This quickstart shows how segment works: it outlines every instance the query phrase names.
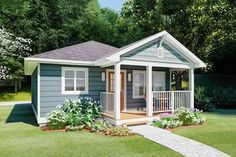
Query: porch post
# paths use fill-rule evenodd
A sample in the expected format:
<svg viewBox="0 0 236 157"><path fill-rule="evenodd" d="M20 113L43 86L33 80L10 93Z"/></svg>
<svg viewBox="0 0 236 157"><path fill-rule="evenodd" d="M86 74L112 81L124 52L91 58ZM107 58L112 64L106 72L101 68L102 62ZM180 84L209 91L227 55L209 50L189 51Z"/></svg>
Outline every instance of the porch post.
<svg viewBox="0 0 236 157"><path fill-rule="evenodd" d="M153 116L153 100L152 85L152 66L146 66L146 115L149 116Z"/></svg>
<svg viewBox="0 0 236 157"><path fill-rule="evenodd" d="M189 72L189 83L190 97L190 108L194 108L194 69L190 69Z"/></svg>
<svg viewBox="0 0 236 157"><path fill-rule="evenodd" d="M115 68L114 71L114 118L116 119L120 119L120 63L116 63L114 67Z"/></svg>

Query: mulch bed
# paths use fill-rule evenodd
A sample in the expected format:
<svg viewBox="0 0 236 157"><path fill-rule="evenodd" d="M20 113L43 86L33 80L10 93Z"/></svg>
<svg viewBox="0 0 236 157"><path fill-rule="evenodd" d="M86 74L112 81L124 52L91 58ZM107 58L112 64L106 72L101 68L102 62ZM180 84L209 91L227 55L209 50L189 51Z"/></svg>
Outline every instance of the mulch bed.
<svg viewBox="0 0 236 157"><path fill-rule="evenodd" d="M199 127L205 127L206 125L206 123L200 125L196 125L182 126L174 128L167 128L166 130L172 131L180 129L192 128Z"/></svg>
<svg viewBox="0 0 236 157"><path fill-rule="evenodd" d="M48 132L66 132L66 129L55 130L51 130L47 127L49 126L44 125L46 126L40 126L40 130Z"/></svg>

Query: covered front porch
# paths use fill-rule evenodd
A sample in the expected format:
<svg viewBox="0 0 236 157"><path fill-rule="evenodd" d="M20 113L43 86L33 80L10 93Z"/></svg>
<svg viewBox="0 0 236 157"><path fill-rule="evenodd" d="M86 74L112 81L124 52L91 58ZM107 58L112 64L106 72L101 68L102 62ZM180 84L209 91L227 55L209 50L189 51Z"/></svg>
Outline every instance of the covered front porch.
<svg viewBox="0 0 236 157"><path fill-rule="evenodd" d="M115 65L106 69L106 91L100 93L100 103L102 110L103 115L115 125L120 125L125 123L144 122L150 122L155 119L158 119L160 113L169 112L173 112L180 107L194 108L193 96L194 78L194 70L189 68L184 67L176 69L177 68L164 68L151 65L146 66L142 65L123 65L119 63ZM189 81L188 89L184 90L171 90L171 71L182 70L188 71L188 83ZM136 73L138 76L139 80L136 79ZM142 86L143 82L145 85Z"/></svg>

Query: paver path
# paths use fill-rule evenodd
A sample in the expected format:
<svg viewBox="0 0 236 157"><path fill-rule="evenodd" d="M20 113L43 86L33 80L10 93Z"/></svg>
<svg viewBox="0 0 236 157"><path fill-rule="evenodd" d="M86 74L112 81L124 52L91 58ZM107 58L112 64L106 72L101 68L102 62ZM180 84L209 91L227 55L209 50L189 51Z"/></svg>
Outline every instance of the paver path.
<svg viewBox="0 0 236 157"><path fill-rule="evenodd" d="M16 101L14 102L0 102L0 106L2 105L6 106L4 105L12 105L25 104L29 104L32 102L30 101Z"/></svg>
<svg viewBox="0 0 236 157"><path fill-rule="evenodd" d="M174 134L167 130L162 129L148 125L141 125L137 126L130 126L129 129L130 129L134 132L144 136L146 138L174 150L187 157L228 157L230 156L226 154L209 146L193 140Z"/></svg>

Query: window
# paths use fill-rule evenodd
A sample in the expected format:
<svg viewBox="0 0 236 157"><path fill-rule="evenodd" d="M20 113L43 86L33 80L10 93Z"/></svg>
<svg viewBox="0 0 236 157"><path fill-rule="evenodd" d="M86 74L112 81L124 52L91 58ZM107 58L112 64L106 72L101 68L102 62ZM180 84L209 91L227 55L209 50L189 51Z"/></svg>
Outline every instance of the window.
<svg viewBox="0 0 236 157"><path fill-rule="evenodd" d="M133 74L133 98L144 98L145 96L145 71L135 71L134 69Z"/></svg>
<svg viewBox="0 0 236 157"><path fill-rule="evenodd" d="M87 94L88 92L88 68L77 68L67 67L63 67L62 70L62 94Z"/></svg>
<svg viewBox="0 0 236 157"><path fill-rule="evenodd" d="M157 71L153 71L152 78L152 85L153 91L165 91L165 72Z"/></svg>
<svg viewBox="0 0 236 157"><path fill-rule="evenodd" d="M146 82L145 75L146 77L145 71L138 71L134 70L133 73L133 98L144 98L145 96L146 90L145 92L146 86ZM152 87L153 91L165 91L165 72L159 71L153 71L152 74Z"/></svg>

